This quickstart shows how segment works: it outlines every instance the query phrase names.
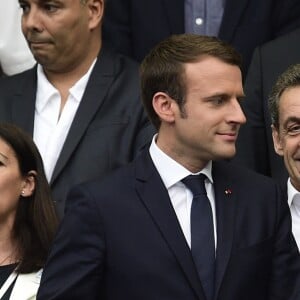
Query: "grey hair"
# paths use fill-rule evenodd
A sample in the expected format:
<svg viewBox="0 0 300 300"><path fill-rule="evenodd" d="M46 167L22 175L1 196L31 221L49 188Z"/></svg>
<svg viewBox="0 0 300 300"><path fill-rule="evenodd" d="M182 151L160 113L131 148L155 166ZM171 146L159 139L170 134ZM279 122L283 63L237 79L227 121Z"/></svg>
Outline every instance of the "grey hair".
<svg viewBox="0 0 300 300"><path fill-rule="evenodd" d="M293 87L300 86L300 64L296 64L289 66L278 78L270 93L268 101L270 116L271 114L271 120L274 127L278 129L279 127L279 107L280 99L284 91L285 91Z"/></svg>

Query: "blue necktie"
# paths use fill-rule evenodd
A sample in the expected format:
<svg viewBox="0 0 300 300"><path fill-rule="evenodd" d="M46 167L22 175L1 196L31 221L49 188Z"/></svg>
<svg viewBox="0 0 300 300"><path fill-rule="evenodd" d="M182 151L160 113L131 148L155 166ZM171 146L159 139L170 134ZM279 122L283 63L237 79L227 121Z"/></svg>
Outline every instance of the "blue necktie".
<svg viewBox="0 0 300 300"><path fill-rule="evenodd" d="M207 196L204 181L206 177L203 173L198 175L189 175L181 181L190 189L193 195L193 199L191 209L191 250L193 258L195 264L203 287L208 300L212 300L214 295L215 264L215 253L214 232L212 210L209 200Z"/></svg>

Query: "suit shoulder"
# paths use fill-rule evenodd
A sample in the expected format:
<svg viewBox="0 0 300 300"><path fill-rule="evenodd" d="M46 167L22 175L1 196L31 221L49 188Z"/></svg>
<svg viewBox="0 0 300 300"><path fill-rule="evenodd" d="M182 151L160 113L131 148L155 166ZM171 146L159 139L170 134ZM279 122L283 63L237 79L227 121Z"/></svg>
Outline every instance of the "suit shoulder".
<svg viewBox="0 0 300 300"><path fill-rule="evenodd" d="M104 45L100 52L94 69L91 75L91 80L97 80L96 78L106 77L111 79L110 94L110 98L113 98L116 102L126 104L131 103L135 105L138 101L141 106L140 95L139 72L139 67L138 63L123 55L117 53L112 49ZM127 99L126 102L122 99Z"/></svg>
<svg viewBox="0 0 300 300"><path fill-rule="evenodd" d="M104 61L112 67L113 67L114 72L119 73L119 72L132 73L136 75L137 77L139 74L139 66L138 62L129 57L126 56L122 54L116 52L113 48L106 44L104 44L99 54L99 56L100 60Z"/></svg>
<svg viewBox="0 0 300 300"><path fill-rule="evenodd" d="M34 77L35 72L36 68L34 67L30 69L14 75L2 77L0 80L1 93L3 93L3 91L12 89L16 92L16 88L20 87L24 81Z"/></svg>
<svg viewBox="0 0 300 300"><path fill-rule="evenodd" d="M122 189L129 186L132 186L134 177L134 169L133 162L130 163L115 170L111 172L106 176L100 178L100 177L90 181L84 182L76 186L83 189L88 191L93 194L98 194L99 192L103 193L107 193L111 195L117 192L119 194Z"/></svg>
<svg viewBox="0 0 300 300"><path fill-rule="evenodd" d="M260 47L260 51L263 53L268 54L272 53L272 55L274 55L274 50L276 55L277 51L281 52L280 53L285 50L289 51L293 51L294 48L298 53L299 49L298 47L300 36L300 29L297 29L293 31L277 38L266 43L261 46ZM291 48L290 45L294 45Z"/></svg>

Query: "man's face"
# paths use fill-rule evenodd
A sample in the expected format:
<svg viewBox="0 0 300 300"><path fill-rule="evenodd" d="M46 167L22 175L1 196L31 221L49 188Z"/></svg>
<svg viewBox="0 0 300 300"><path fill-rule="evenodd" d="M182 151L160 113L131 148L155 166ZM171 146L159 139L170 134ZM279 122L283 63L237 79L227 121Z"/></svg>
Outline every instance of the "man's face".
<svg viewBox="0 0 300 300"><path fill-rule="evenodd" d="M87 56L87 52L89 48L89 40L91 31L89 27L89 9L88 5L83 5L80 0L18 0L23 11L22 20L22 31L35 58L46 69L53 71L61 72L71 70L76 64Z"/></svg>
<svg viewBox="0 0 300 300"><path fill-rule="evenodd" d="M236 66L231 65L211 56L206 56L197 62L189 63L185 64L186 96L186 101L181 112L177 106L173 128L174 136L175 141L172 146L173 156L180 161L180 157L187 161L183 165L203 166L207 161L227 158L231 158L235 153L235 145L240 125L246 121L239 102L244 96L240 69Z"/></svg>
<svg viewBox="0 0 300 300"><path fill-rule="evenodd" d="M272 128L274 146L276 153L283 156L285 165L291 178L291 182L296 189L300 190L300 86L298 87L292 87L288 89L283 92L280 98L279 107L279 127L277 130L273 125Z"/></svg>

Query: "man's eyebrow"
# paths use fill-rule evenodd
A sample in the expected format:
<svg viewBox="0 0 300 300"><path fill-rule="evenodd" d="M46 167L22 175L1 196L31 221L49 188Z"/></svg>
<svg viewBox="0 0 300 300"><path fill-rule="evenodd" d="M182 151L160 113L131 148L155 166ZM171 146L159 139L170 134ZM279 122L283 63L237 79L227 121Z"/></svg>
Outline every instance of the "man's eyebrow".
<svg viewBox="0 0 300 300"><path fill-rule="evenodd" d="M28 2L28 0L18 0L19 4L27 4Z"/></svg>
<svg viewBox="0 0 300 300"><path fill-rule="evenodd" d="M283 125L286 126L287 126L287 124L291 122L300 123L300 117L295 116L291 116L289 117L284 121Z"/></svg>
<svg viewBox="0 0 300 300"><path fill-rule="evenodd" d="M204 99L212 99L218 97L226 98L230 96L226 93L221 93L223 92L219 93L217 92L215 93L214 93L208 96L204 97Z"/></svg>
<svg viewBox="0 0 300 300"><path fill-rule="evenodd" d="M221 93L216 92L216 93L209 95L211 96L204 97L204 99L212 99L216 97L229 98L231 97L231 95L226 93L220 92ZM244 93L242 94L236 95L236 98L241 99L245 98L247 96Z"/></svg>

